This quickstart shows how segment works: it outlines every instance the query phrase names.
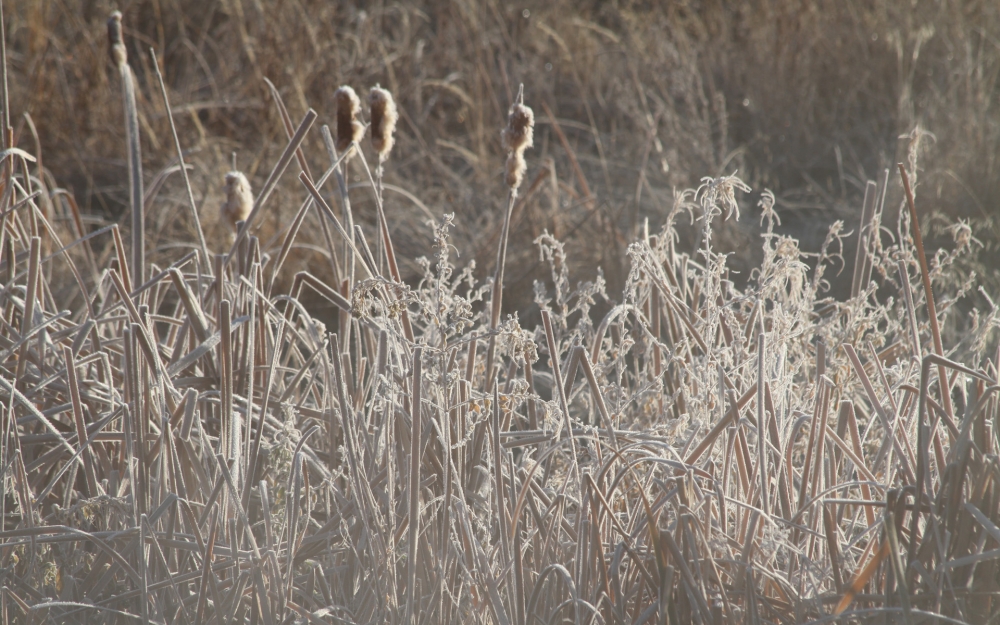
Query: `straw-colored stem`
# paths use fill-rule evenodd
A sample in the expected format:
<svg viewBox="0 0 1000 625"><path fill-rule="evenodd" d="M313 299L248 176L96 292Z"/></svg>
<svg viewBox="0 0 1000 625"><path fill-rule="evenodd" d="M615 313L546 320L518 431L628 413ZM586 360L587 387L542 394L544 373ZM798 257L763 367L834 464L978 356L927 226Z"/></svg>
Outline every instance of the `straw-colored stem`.
<svg viewBox="0 0 1000 625"><path fill-rule="evenodd" d="M144 280L145 272L145 220L141 149L139 133L139 125L134 83L130 66L126 63L118 67L122 83L123 105L125 116L126 140L131 213L132 217L132 263L131 270L133 288L138 288Z"/></svg>
<svg viewBox="0 0 1000 625"><path fill-rule="evenodd" d="M188 200L188 205L191 211L192 221L194 225L201 254L201 261L204 266L208 266L210 257L193 192L192 187L185 163L182 149L165 85L155 53L151 47L150 53L160 89L179 162L181 174L184 182Z"/></svg>
<svg viewBox="0 0 1000 625"><path fill-rule="evenodd" d="M510 220L516 198L516 190L512 189L509 194L501 232L493 283L491 294L490 323L489 329L491 333L488 343L486 366L486 377L483 385L488 386L491 382L495 369L496 333L499 325L502 307L503 284L509 233Z"/></svg>
<svg viewBox="0 0 1000 625"><path fill-rule="evenodd" d="M394 248L384 210L383 197L381 190L382 168L380 163L378 170L378 183L374 178L365 157L356 144L354 147L361 156L361 161L374 191L378 219L381 236L381 245L384 250L390 274L394 282L402 285L402 280L397 262ZM405 308L401 313L401 319L405 336L408 341L414 342L414 334L408 312Z"/></svg>
<svg viewBox="0 0 1000 625"><path fill-rule="evenodd" d="M944 353L940 330L936 312L936 305L932 287L917 214L913 195L907 174L903 164L899 162L898 167L902 180L911 222L911 226L923 283L929 320L935 352L939 357L944 357ZM939 366L938 371L942 405L950 419L954 415L946 371L943 366Z"/></svg>
<svg viewBox="0 0 1000 625"><path fill-rule="evenodd" d="M410 457L408 495L409 504L408 511L409 537L407 556L407 591L406 614L403 622L408 625L417 625L417 615L415 611L417 607L417 553L419 536L420 482L421 431L422 427L421 419L422 347L416 347L413 352L411 390L411 406Z"/></svg>

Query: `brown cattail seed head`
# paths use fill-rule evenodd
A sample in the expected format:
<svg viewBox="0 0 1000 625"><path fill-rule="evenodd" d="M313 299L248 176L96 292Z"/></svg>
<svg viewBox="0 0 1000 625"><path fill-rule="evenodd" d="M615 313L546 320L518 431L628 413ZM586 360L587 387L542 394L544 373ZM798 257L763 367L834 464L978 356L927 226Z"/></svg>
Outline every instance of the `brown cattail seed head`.
<svg viewBox="0 0 1000 625"><path fill-rule="evenodd" d="M506 164L505 183L512 189L517 189L520 185L527 167L522 151L515 151L509 153L507 159Z"/></svg>
<svg viewBox="0 0 1000 625"><path fill-rule="evenodd" d="M523 85L520 86L516 103L510 108L507 127L501 131L502 146L508 151L505 180L508 186L515 191L521 184L526 168L526 163L523 156L524 151L533 146L533 135L534 115L532 109L523 105Z"/></svg>
<svg viewBox="0 0 1000 625"><path fill-rule="evenodd" d="M369 97L371 133L372 144L378 155L380 162L386 160L394 144L394 132L398 117L398 112L393 97L389 91L377 86L371 89Z"/></svg>
<svg viewBox="0 0 1000 625"><path fill-rule="evenodd" d="M249 182L244 174L239 171L231 171L225 175L225 183L226 199L223 203L220 210L222 217L234 231L238 222L246 221L251 211L254 201Z"/></svg>
<svg viewBox="0 0 1000 625"><path fill-rule="evenodd" d="M509 152L523 151L533 146L533 133L534 117L532 109L516 102L510 109L507 126L501 133L503 147Z"/></svg>
<svg viewBox="0 0 1000 625"><path fill-rule="evenodd" d="M360 101L354 90L348 86L341 86L334 94L334 100L336 107L336 141L335 145L338 152L343 153L347 151L353 143L360 141L364 132L365 126L356 118L361 111Z"/></svg>
<svg viewBox="0 0 1000 625"><path fill-rule="evenodd" d="M119 11L113 11L107 22L108 37L109 45L109 52L113 63L119 68L123 66L127 63L127 52L123 41L121 20L123 14Z"/></svg>

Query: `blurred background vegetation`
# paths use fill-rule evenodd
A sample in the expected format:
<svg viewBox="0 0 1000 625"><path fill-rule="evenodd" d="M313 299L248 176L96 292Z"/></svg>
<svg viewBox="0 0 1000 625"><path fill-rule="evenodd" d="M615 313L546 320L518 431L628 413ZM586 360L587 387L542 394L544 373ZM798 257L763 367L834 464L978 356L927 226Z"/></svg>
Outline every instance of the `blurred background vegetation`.
<svg viewBox="0 0 1000 625"><path fill-rule="evenodd" d="M901 194L895 168L920 137L917 203L931 237L958 218L973 220L973 233L996 259L1000 140L1000 4L992 0L816 1L567 2L434 1L354 3L325 0L8 0L4 3L12 112L19 145L41 155L52 185L69 190L93 224L123 219L128 195L120 90L108 60L105 21L112 10L121 9L131 65L137 74L146 178L152 255L165 261L193 243L181 178L167 175L161 187L151 183L176 160L149 52L155 50L166 80L210 245L218 253L228 248L229 234L218 220L225 172L235 163L258 189L287 141L264 77L276 84L295 122L312 106L325 124L333 118L332 92L343 83L363 94L375 83L392 90L402 112L396 147L387 166L387 206L403 260L430 253L429 214L455 213L461 259L477 258L479 278L491 271L505 196L499 131L520 82L538 119L522 200L513 221L506 307L531 315L531 280L545 275L532 241L546 229L566 241L574 278L590 279L599 265L613 285L627 272L626 244L646 220L657 230L677 190L697 186L702 177L738 173L755 191L738 198L745 209L740 221L718 225L719 249L731 250L735 280L760 248L758 196L767 187L775 193L783 230L800 238L804 250L816 250L835 219L856 232L865 182L893 168L883 224L894 231ZM285 226L306 195L293 176L285 176L258 233L265 244ZM293 261L325 276L322 237L306 237ZM328 166L319 132L311 134L305 152L315 170ZM371 233L375 212L367 193L356 193L355 213ZM851 278L848 271L833 279L833 290L841 294ZM354 163L350 184L367 185L362 169ZM996 268L983 266L983 279L997 284ZM415 280L421 269L409 259L404 271ZM854 258L851 237L844 256Z"/></svg>

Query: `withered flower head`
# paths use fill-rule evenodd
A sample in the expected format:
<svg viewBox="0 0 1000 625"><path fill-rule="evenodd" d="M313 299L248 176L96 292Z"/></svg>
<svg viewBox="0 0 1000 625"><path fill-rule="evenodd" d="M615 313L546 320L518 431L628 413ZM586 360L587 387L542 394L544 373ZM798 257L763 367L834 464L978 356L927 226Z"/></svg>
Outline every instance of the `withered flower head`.
<svg viewBox="0 0 1000 625"><path fill-rule="evenodd" d="M532 109L523 104L523 83L519 89L517 100L510 110L507 125L501 132L502 145L508 152L505 181L512 190L516 190L521 184L526 168L526 163L523 156L524 151L533 146L533 135L534 115Z"/></svg>
<svg viewBox="0 0 1000 625"><path fill-rule="evenodd" d="M338 152L343 153L347 151L353 143L360 141L364 132L365 126L356 118L361 111L360 101L354 90L348 86L341 86L334 94L334 100L336 107L336 141L335 145Z"/></svg>
<svg viewBox="0 0 1000 625"><path fill-rule="evenodd" d="M521 152L510 152L507 157L505 173L505 183L512 189L517 189L520 185L523 179L524 174L527 168L526 162Z"/></svg>
<svg viewBox="0 0 1000 625"><path fill-rule="evenodd" d="M244 174L239 171L231 171L225 175L225 185L226 199L220 207L220 214L234 231L239 221L246 221L251 211L254 201L249 182Z"/></svg>
<svg viewBox="0 0 1000 625"><path fill-rule="evenodd" d="M371 133L372 143L379 157L380 162L386 160L394 144L394 133L396 124L398 120L398 112L393 97L389 91L376 86L371 89L369 97Z"/></svg>
<svg viewBox="0 0 1000 625"><path fill-rule="evenodd" d="M502 130L501 135L503 146L508 152L522 151L533 146L533 133L534 117L532 109L523 105L523 103L516 103L510 108L507 127Z"/></svg>

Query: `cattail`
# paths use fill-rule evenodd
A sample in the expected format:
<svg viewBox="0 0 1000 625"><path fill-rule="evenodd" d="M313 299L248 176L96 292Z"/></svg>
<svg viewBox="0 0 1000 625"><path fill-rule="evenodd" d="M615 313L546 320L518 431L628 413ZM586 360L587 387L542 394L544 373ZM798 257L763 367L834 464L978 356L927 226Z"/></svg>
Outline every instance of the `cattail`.
<svg viewBox="0 0 1000 625"><path fill-rule="evenodd" d="M520 85L517 102L512 106L509 112L507 127L502 130L501 135L502 145L508 152L505 181L512 190L516 190L521 184L526 168L526 163L523 156L524 151L533 146L533 135L534 115L532 109L523 105L523 85Z"/></svg>
<svg viewBox="0 0 1000 625"><path fill-rule="evenodd" d="M508 154L506 165L506 169L505 180L507 185L512 189L517 189L520 185L527 167L526 162L521 151L516 151Z"/></svg>
<svg viewBox="0 0 1000 625"><path fill-rule="evenodd" d="M533 146L533 133L534 117L532 109L523 105L523 102L517 102L510 108L507 127L502 130L501 135L503 146L508 152L521 152Z"/></svg>
<svg viewBox="0 0 1000 625"><path fill-rule="evenodd" d="M247 219L251 211L254 201L249 182L244 174L239 171L231 171L225 175L226 195L226 200L221 206L220 213L234 231L237 229L237 223Z"/></svg>
<svg viewBox="0 0 1000 625"><path fill-rule="evenodd" d="M338 152L343 153L349 149L353 143L361 141L365 126L356 118L361 111L360 101L354 90L348 86L342 86L335 91L334 98L336 109L336 141L335 145Z"/></svg>
<svg viewBox="0 0 1000 625"><path fill-rule="evenodd" d="M112 12L107 22L109 49L111 59L117 68L124 66L127 62L127 51L123 42L121 21L122 17L122 13L116 10Z"/></svg>
<svg viewBox="0 0 1000 625"><path fill-rule="evenodd" d="M372 144L378 155L380 163L386 160L394 144L394 132L398 117L398 112L393 97L389 91L376 86L371 89L369 97L371 133Z"/></svg>

